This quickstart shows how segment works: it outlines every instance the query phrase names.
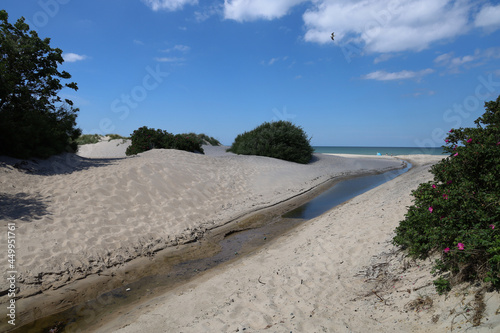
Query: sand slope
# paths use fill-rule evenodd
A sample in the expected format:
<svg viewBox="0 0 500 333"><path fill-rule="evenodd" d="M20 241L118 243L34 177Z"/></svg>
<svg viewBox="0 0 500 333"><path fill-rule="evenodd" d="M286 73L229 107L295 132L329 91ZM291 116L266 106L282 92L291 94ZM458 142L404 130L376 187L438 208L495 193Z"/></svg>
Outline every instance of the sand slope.
<svg viewBox="0 0 500 333"><path fill-rule="evenodd" d="M17 239L16 266L18 277L19 296L24 297L50 289L56 289L73 281L124 263L139 256L149 255L161 249L197 239L207 230L223 224L245 213L274 204L301 193L333 177L342 175L398 167L402 162L391 158L369 158L357 159L318 155L310 165L301 165L264 157L228 155L218 147L207 150L207 156L174 150L152 150L133 157L117 159L91 159L69 154L43 161L27 161L12 167L16 161L4 158L0 168L0 203L2 207L0 218L2 227L15 222ZM0 248L6 248L6 238L0 238ZM7 281L0 282L1 290L7 290ZM2 259L7 262L5 250Z"/></svg>
<svg viewBox="0 0 500 333"><path fill-rule="evenodd" d="M82 157L93 158L117 158L126 157L125 151L131 143L131 139L114 139L112 140L108 137L102 137L100 142L93 144L80 145L77 154Z"/></svg>
<svg viewBox="0 0 500 333"><path fill-rule="evenodd" d="M447 297L436 296L430 273L430 261L414 262L407 259L390 244L393 231L406 212L406 206L411 204L410 191L431 178L427 166L417 166L433 157L413 157L416 167L405 174L379 187L359 196L302 226L249 257L218 270L211 271L191 283L152 300L104 327L99 331L127 333L142 331L153 332L411 332L496 332L500 330L499 293L485 293L484 302L486 307L479 327L473 327L473 317L478 307L475 293L479 288L466 285L456 287Z"/></svg>

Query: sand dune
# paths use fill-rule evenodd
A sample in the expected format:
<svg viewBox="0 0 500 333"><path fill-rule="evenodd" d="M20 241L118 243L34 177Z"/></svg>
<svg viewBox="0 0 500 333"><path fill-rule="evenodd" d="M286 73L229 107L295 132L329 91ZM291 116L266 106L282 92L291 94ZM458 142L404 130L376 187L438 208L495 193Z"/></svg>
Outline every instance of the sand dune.
<svg viewBox="0 0 500 333"><path fill-rule="evenodd" d="M80 145L77 154L82 157L91 158L119 158L126 157L125 151L131 143L131 140L119 139L110 140L109 137L102 137L100 142L93 144Z"/></svg>
<svg viewBox="0 0 500 333"><path fill-rule="evenodd" d="M2 206L1 221L3 228L9 223L15 223L17 240L16 261L18 296L24 297L60 288L86 276L104 272L114 266L121 265L137 257L150 255L158 250L197 239L206 231L226 223L243 214L281 202L306 191L334 177L376 170L384 170L401 166L401 161L390 158L348 158L333 156L317 155L310 165L302 165L258 156L238 156L225 153L223 147L207 148L207 156L174 150L152 150L133 157L113 159L107 158L88 158L69 154L43 161L36 160L21 163L5 157L0 167L0 202ZM0 238L0 247L6 248L6 238ZM1 290L8 289L7 281L2 279ZM5 295L1 302L8 301ZM3 258L7 262L6 251Z"/></svg>
<svg viewBox="0 0 500 333"><path fill-rule="evenodd" d="M16 225L16 266L22 317L25 322L65 306L65 293L82 281L92 286L92 277L103 276L117 267L125 267L162 249L190 242L244 214L274 205L305 192L335 177L401 167L402 161L389 157L315 155L312 163L303 165L262 157L227 154L223 147L205 147L206 155L170 150L152 150L133 157L123 157L124 149L111 141L102 143L101 147L79 151L80 156L68 154L45 161L20 161L4 158L0 162L0 219L4 229L9 222ZM430 262L411 262L390 245L392 233L411 203L410 191L431 178L427 168L440 157L420 155L402 157L416 165L409 172L340 206L283 236L252 255L218 269L211 270L192 281L142 305L100 327L102 332L334 332L389 332L490 331L499 327L497 294L486 293L484 317L480 328L472 328L476 287L459 287L447 298L437 296L431 283ZM36 309L31 298L45 301ZM6 248L6 238L0 238L0 247ZM8 289L5 278L1 284L1 291ZM85 301L88 296L84 291L78 301ZM4 295L0 299L4 305L9 299Z"/></svg>
<svg viewBox="0 0 500 333"><path fill-rule="evenodd" d="M500 326L499 308L500 300L498 293L484 293L484 308L480 326L474 328L473 320L480 303L475 295L481 288L468 285L457 286L447 297L437 295L432 284L431 261L417 262L409 260L390 244L393 231L411 203L410 192L422 182L430 180L429 163L436 159L428 156L407 156L417 166L407 173L385 184L359 196L300 227L249 257L218 270L211 271L192 282L150 301L103 327L98 331L128 333L141 331L156 332L428 332L496 332Z"/></svg>

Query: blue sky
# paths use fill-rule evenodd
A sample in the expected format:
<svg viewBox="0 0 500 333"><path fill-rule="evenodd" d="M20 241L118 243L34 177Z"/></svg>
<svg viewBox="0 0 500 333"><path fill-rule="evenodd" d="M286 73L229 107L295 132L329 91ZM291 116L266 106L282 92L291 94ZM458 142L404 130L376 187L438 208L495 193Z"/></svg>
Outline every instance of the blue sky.
<svg viewBox="0 0 500 333"><path fill-rule="evenodd" d="M79 109L78 126L86 133L115 133L127 135L140 126L160 128L173 133L202 132L215 137L225 144L231 144L237 134L250 130L266 121L288 120L302 127L312 139L312 145L365 146L441 146L445 135L450 128L474 126L473 121L484 112L484 102L496 99L500 93L500 1L394 0L390 1L370 0L275 0L86 0L2 0L1 9L8 10L10 23L22 16L41 37L51 37L51 46L63 49L66 62L60 68L69 72L79 87L79 91L64 90L60 94L73 100ZM329 36L335 31L335 41Z"/></svg>

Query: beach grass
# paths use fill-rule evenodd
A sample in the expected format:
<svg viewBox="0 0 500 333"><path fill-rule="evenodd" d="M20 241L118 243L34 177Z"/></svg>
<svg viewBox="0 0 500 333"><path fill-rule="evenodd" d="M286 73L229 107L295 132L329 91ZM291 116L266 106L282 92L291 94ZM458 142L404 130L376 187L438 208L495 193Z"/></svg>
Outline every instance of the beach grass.
<svg viewBox="0 0 500 333"><path fill-rule="evenodd" d="M107 137L107 141L118 140L126 140L130 139L129 137L125 137L118 134L107 134L103 136L104 135L94 134L82 134L76 141L77 145L94 144L104 140Z"/></svg>

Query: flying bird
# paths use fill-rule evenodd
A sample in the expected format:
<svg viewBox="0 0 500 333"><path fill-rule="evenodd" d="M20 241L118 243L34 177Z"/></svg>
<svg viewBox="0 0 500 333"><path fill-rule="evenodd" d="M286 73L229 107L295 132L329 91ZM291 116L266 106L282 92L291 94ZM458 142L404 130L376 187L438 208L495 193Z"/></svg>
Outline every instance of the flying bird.
<svg viewBox="0 0 500 333"><path fill-rule="evenodd" d="M332 32L331 37L332 40L334 40L335 34L334 36L334 32Z"/></svg>

